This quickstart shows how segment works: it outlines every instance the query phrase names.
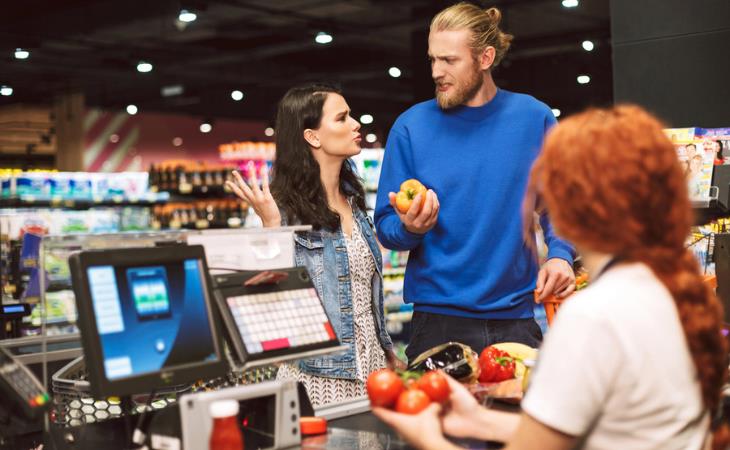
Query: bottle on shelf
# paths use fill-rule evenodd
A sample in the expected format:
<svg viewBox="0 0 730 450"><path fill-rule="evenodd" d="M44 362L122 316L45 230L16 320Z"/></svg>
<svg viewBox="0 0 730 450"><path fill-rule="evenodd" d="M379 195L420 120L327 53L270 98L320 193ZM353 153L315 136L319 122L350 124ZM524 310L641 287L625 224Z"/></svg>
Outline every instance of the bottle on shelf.
<svg viewBox="0 0 730 450"><path fill-rule="evenodd" d="M248 209L248 205L238 200L227 198L220 199L216 198L202 199L192 202L179 203L179 202L156 206L153 210L152 224L155 229L174 229L187 228L192 229L215 228L237 228L243 225Z"/></svg>
<svg viewBox="0 0 730 450"><path fill-rule="evenodd" d="M179 183L182 172L183 171L181 166L177 166L171 169L171 178L168 182L170 191L179 191Z"/></svg>
<svg viewBox="0 0 730 450"><path fill-rule="evenodd" d="M159 190L164 191L165 191L169 190L168 179L169 172L165 169L167 168L160 167L159 172Z"/></svg>
<svg viewBox="0 0 730 450"><path fill-rule="evenodd" d="M217 193L221 190L228 192L224 185L235 165L231 164L223 165L210 165L205 163L182 160L172 160L150 166L149 178L151 185L157 186L157 190L166 191L182 194Z"/></svg>
<svg viewBox="0 0 730 450"><path fill-rule="evenodd" d="M151 164L149 171L149 180L148 178L149 190L152 192L157 192L159 189L160 177L158 169L154 164Z"/></svg>
<svg viewBox="0 0 730 450"><path fill-rule="evenodd" d="M210 404L210 413L213 419L213 426L209 440L209 450L240 450L244 448L244 442L242 432L238 425L239 403L234 400L220 400Z"/></svg>
<svg viewBox="0 0 730 450"><path fill-rule="evenodd" d="M204 186L209 187L213 186L214 185L214 181L213 174L211 170L205 170L204 173L204 178L203 182Z"/></svg>

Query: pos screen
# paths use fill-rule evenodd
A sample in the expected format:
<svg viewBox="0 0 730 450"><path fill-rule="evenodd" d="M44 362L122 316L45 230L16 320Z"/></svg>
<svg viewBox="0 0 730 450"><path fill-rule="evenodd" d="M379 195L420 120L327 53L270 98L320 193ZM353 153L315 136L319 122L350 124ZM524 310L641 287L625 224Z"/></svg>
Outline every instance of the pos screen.
<svg viewBox="0 0 730 450"><path fill-rule="evenodd" d="M178 246L163 248L145 248L92 251L77 253L70 258L73 282L85 355L93 392L100 395L120 395L149 392L166 386L219 376L225 373L219 334L213 311L203 248L198 246Z"/></svg>

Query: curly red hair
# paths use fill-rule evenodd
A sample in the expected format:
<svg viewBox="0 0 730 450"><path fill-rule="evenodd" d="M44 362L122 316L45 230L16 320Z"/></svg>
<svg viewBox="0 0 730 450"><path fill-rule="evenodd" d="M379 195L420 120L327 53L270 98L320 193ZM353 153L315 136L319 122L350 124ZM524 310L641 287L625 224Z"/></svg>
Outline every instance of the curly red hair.
<svg viewBox="0 0 730 450"><path fill-rule="evenodd" d="M649 266L673 296L700 382L703 401L713 417L719 403L721 388L727 377L728 345L721 333L723 313L721 304L708 286L703 282L697 261L685 245L693 218L684 174L672 144L662 131L663 126L657 119L638 106L624 105L606 109L592 109L565 119L548 134L542 153L532 168L528 200L525 209L534 210L535 193L546 208L558 233L581 248L618 256L625 260L642 262ZM719 444L719 432L715 437L715 444Z"/></svg>

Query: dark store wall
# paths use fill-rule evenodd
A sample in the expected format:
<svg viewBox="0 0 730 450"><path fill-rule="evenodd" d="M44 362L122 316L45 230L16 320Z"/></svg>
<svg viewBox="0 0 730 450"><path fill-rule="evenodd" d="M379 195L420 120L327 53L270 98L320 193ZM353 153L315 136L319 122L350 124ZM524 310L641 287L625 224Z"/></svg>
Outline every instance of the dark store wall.
<svg viewBox="0 0 730 450"><path fill-rule="evenodd" d="M730 127L730 0L665 0L659 1L611 0L611 25L613 48L614 97L616 102L633 102L644 106L660 116L672 127L698 126L703 127Z"/></svg>

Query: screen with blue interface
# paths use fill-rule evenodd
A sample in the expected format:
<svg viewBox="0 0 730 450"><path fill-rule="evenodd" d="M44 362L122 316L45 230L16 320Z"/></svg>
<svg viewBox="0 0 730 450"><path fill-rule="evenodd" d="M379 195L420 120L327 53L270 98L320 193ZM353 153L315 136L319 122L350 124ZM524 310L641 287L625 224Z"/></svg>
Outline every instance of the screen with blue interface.
<svg viewBox="0 0 730 450"><path fill-rule="evenodd" d="M120 267L109 265L89 266L87 271L92 302L103 355L106 378L112 380L144 374L190 363L196 363L217 359L210 318L206 303L205 280L200 261L195 258L161 265Z"/></svg>

